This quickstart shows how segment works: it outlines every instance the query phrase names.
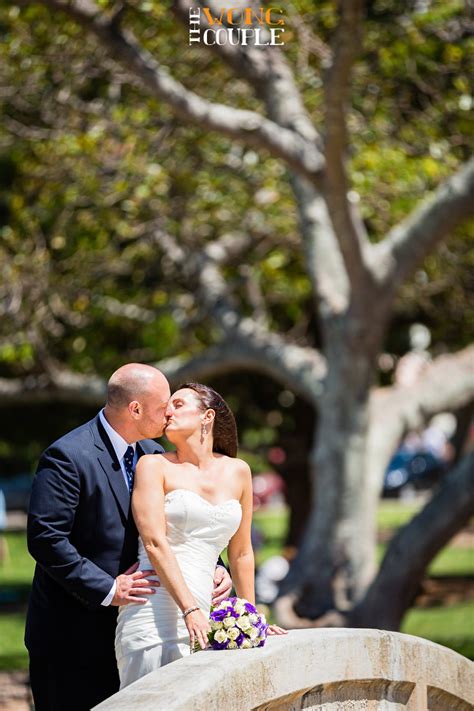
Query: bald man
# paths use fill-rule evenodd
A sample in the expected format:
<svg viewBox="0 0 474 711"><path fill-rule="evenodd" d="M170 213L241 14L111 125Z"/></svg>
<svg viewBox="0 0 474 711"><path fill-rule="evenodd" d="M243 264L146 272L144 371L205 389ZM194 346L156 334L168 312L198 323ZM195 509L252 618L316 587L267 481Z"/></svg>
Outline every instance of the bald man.
<svg viewBox="0 0 474 711"><path fill-rule="evenodd" d="M144 454L163 453L163 448L152 439L163 435L166 408L170 393L169 385L164 375L155 368L141 364L127 364L116 371L108 382L106 407L91 421L65 435L45 450L40 459L32 489L28 519L28 548L36 563L27 617L25 641L30 657L30 677L36 711L87 711L120 688L114 652L114 643L117 609L120 605L145 603L157 584L148 578L154 571L138 571L136 565L138 536L131 512L130 498L136 461ZM217 600L230 593L231 581L225 569L218 568L215 579Z"/></svg>

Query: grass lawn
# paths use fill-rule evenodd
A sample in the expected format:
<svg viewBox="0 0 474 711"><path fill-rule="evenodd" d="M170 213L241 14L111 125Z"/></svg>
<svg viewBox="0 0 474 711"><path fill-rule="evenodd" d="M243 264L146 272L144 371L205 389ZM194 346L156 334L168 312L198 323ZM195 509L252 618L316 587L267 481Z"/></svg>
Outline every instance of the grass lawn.
<svg viewBox="0 0 474 711"><path fill-rule="evenodd" d="M20 612L14 613L0 613L0 671L19 669L26 669L28 666L28 657L23 642L25 619L24 613Z"/></svg>
<svg viewBox="0 0 474 711"><path fill-rule="evenodd" d="M34 564L26 549L25 533L7 533L10 560L0 565L0 670L27 668L27 654L23 645L24 617L27 595L33 572ZM419 608L409 611L402 626L403 632L427 638L456 650L474 660L474 603L461 603L444 607ZM264 544L257 554L257 564L281 551L287 525L288 515L285 509L260 510L254 515L255 526L264 534ZM468 549L448 546L435 558L430 567L430 574L441 576L474 576L474 552ZM407 522L416 512L420 503L383 501L378 512L379 528L393 530ZM379 558L383 555L384 545L378 547Z"/></svg>
<svg viewBox="0 0 474 711"><path fill-rule="evenodd" d="M27 653L23 643L26 603L34 569L34 561L29 555L26 548L26 535L22 532L6 533L9 555L8 560L0 563L0 670L22 669L27 668L28 662ZM9 612L13 608L16 612Z"/></svg>
<svg viewBox="0 0 474 711"><path fill-rule="evenodd" d="M379 505L377 516L377 521L379 529L396 529L405 524L422 508L423 504L420 500L402 502L390 500L382 500Z"/></svg>
<svg viewBox="0 0 474 711"><path fill-rule="evenodd" d="M403 622L401 632L429 639L437 643L455 650L470 659L474 659L474 603L465 602L446 606L423 608L413 608L407 614Z"/></svg>
<svg viewBox="0 0 474 711"><path fill-rule="evenodd" d="M34 562L28 553L26 546L26 534L23 532L8 532L6 536L9 554L8 560L0 563L0 591L4 588L10 585L15 585L24 584L29 586L31 582L34 568Z"/></svg>

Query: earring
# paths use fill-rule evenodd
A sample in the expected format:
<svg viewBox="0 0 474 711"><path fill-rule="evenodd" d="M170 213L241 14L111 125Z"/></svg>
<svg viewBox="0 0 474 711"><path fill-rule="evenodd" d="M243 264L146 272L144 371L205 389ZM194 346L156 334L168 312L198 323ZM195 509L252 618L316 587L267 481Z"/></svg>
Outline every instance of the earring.
<svg viewBox="0 0 474 711"><path fill-rule="evenodd" d="M203 444L204 442L205 435L207 435L207 426L205 423L201 423L201 432L200 443Z"/></svg>

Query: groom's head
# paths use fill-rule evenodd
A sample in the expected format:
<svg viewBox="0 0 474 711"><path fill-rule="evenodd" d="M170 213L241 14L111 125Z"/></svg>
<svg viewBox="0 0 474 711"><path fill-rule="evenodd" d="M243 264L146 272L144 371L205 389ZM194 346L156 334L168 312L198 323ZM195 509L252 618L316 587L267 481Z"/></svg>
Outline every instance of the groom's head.
<svg viewBox="0 0 474 711"><path fill-rule="evenodd" d="M123 366L113 373L107 385L107 398L105 413L107 420L126 441L133 442L142 439L158 437L162 435L165 422L165 412L170 393L168 381L160 371L152 366L136 363L131 363Z"/></svg>

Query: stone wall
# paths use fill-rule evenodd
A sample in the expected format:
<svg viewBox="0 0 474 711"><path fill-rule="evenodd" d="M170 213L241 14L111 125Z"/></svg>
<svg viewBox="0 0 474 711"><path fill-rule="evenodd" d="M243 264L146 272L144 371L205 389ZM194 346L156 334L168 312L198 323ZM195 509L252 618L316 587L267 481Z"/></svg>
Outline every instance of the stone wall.
<svg viewBox="0 0 474 711"><path fill-rule="evenodd" d="M474 663L449 649L420 638L398 633L375 630L331 629L292 630L286 637L270 637L264 648L238 651L204 651L180 660L146 676L96 707L97 711L225 711L267 710L294 711L302 709L332 711L397 711L403 709L411 711L472 711L474 707Z"/></svg>

